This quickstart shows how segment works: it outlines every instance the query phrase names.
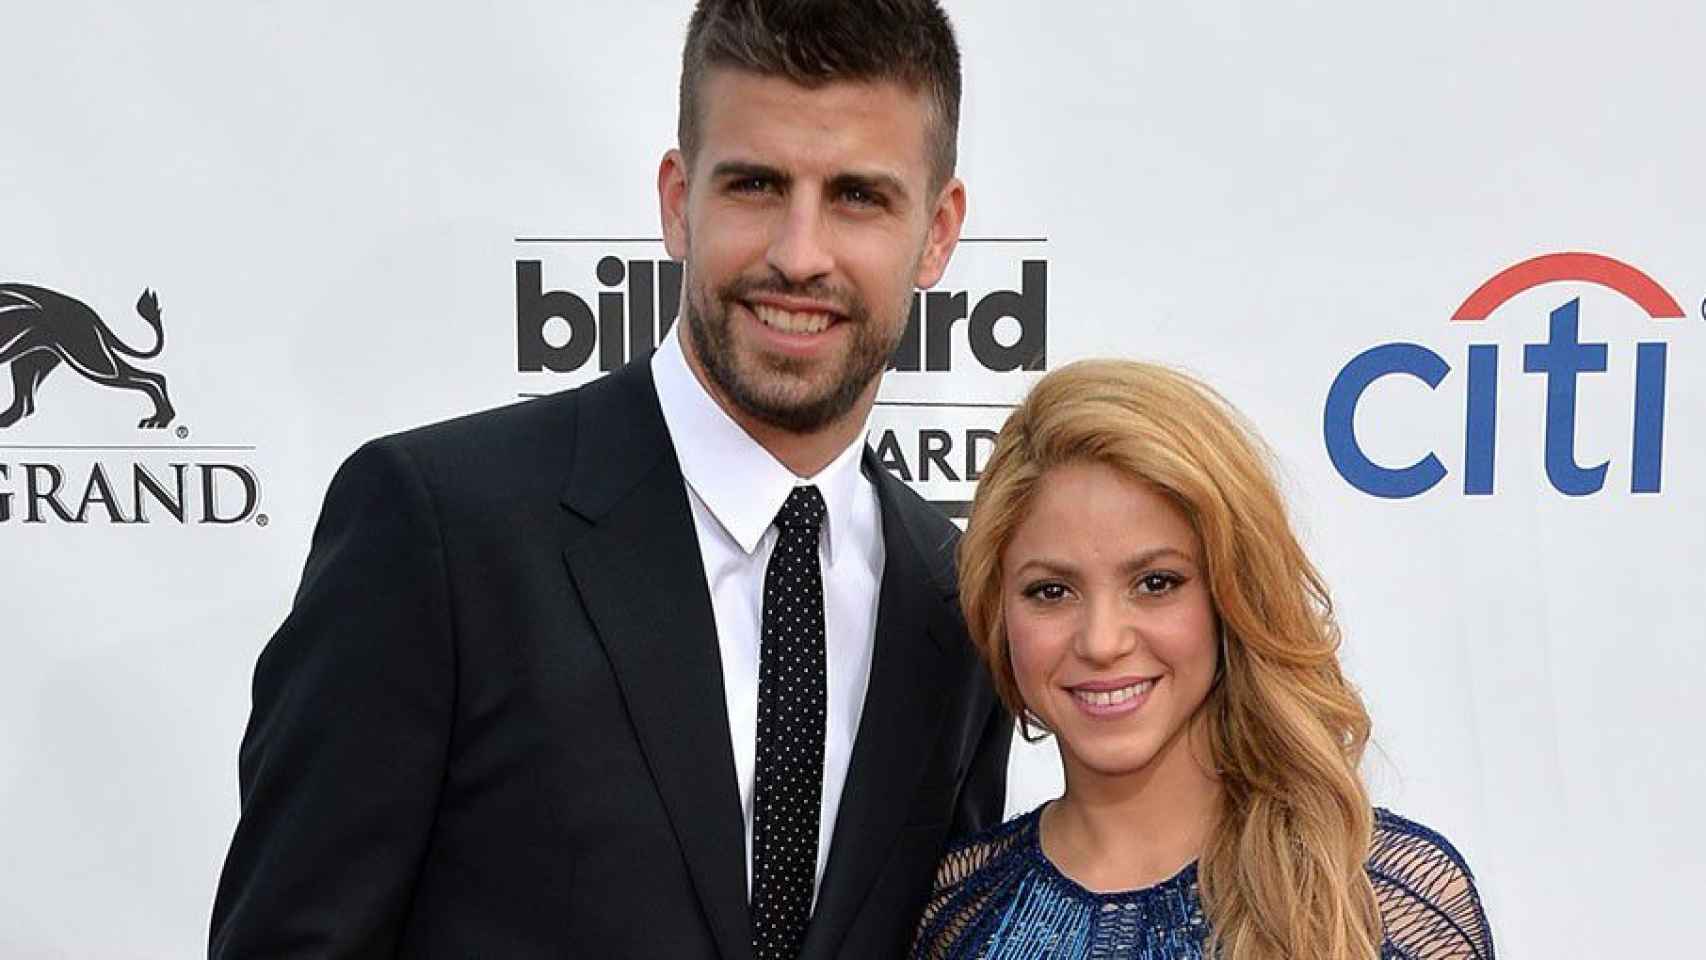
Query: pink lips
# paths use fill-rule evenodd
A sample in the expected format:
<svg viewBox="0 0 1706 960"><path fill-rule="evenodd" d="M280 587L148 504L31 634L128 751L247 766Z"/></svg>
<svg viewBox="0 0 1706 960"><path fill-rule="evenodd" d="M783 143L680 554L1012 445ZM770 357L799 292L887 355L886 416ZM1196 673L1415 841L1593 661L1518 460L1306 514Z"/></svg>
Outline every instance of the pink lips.
<svg viewBox="0 0 1706 960"><path fill-rule="evenodd" d="M1067 688L1078 708L1087 715L1099 719L1122 717L1137 712L1146 703L1159 678L1122 677L1089 681Z"/></svg>

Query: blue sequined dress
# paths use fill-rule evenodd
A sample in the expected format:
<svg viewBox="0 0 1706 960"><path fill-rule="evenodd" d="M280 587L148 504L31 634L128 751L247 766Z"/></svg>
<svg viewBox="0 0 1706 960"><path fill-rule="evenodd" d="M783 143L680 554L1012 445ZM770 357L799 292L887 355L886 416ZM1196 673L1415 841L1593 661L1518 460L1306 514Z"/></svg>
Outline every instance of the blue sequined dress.
<svg viewBox="0 0 1706 960"><path fill-rule="evenodd" d="M1129 892L1102 894L1089 891L1060 873L1042 853L1038 837L1040 807L954 849L944 860L912 953L921 960L1201 960L1208 930L1198 895L1195 864L1155 886ZM1376 810L1373 844L1367 865L1385 930L1381 960L1493 960L1491 932L1467 866L1449 842L1431 830L1384 810Z"/></svg>

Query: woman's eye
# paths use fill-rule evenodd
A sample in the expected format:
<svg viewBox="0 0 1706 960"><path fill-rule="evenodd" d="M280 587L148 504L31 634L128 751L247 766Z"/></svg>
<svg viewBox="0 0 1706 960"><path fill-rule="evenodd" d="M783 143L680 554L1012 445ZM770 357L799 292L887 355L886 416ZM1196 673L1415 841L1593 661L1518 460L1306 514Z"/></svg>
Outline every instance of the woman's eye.
<svg viewBox="0 0 1706 960"><path fill-rule="evenodd" d="M1152 595L1157 595L1165 593L1175 588L1182 582L1181 578L1174 574L1157 572L1144 575L1137 582L1138 591L1143 594Z"/></svg>
<svg viewBox="0 0 1706 960"><path fill-rule="evenodd" d="M1026 596L1047 602L1056 602L1063 599L1069 594L1065 585L1057 582L1045 582L1033 585L1025 590Z"/></svg>

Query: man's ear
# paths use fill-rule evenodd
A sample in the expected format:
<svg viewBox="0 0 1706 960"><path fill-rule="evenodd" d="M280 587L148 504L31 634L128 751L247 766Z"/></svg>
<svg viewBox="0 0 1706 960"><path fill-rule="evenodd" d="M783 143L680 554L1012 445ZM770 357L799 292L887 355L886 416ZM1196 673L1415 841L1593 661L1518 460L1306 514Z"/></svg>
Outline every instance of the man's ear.
<svg viewBox="0 0 1706 960"><path fill-rule="evenodd" d="M688 250L687 205L689 170L686 159L680 149L671 149L663 157L658 170L657 184L662 231L667 253L676 260L685 260Z"/></svg>
<svg viewBox="0 0 1706 960"><path fill-rule="evenodd" d="M940 280L958 243L966 212L966 191L962 181L955 176L942 188L933 208L929 229L915 279L915 286L922 288L932 287Z"/></svg>

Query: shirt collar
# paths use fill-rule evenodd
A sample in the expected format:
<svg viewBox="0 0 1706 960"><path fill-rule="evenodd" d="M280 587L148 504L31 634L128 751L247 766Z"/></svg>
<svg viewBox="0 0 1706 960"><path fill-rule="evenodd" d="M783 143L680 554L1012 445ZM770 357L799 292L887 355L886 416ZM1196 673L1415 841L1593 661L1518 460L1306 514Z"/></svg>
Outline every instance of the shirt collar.
<svg viewBox="0 0 1706 960"><path fill-rule="evenodd" d="M862 476L860 461L869 423L841 453L814 476L800 479L744 431L714 400L687 364L680 342L685 318L676 323L652 357L652 371L661 411L685 480L727 533L749 555L755 551L795 485L815 484L826 503L824 542L830 564L836 562L837 530L845 541L853 529L853 512Z"/></svg>

